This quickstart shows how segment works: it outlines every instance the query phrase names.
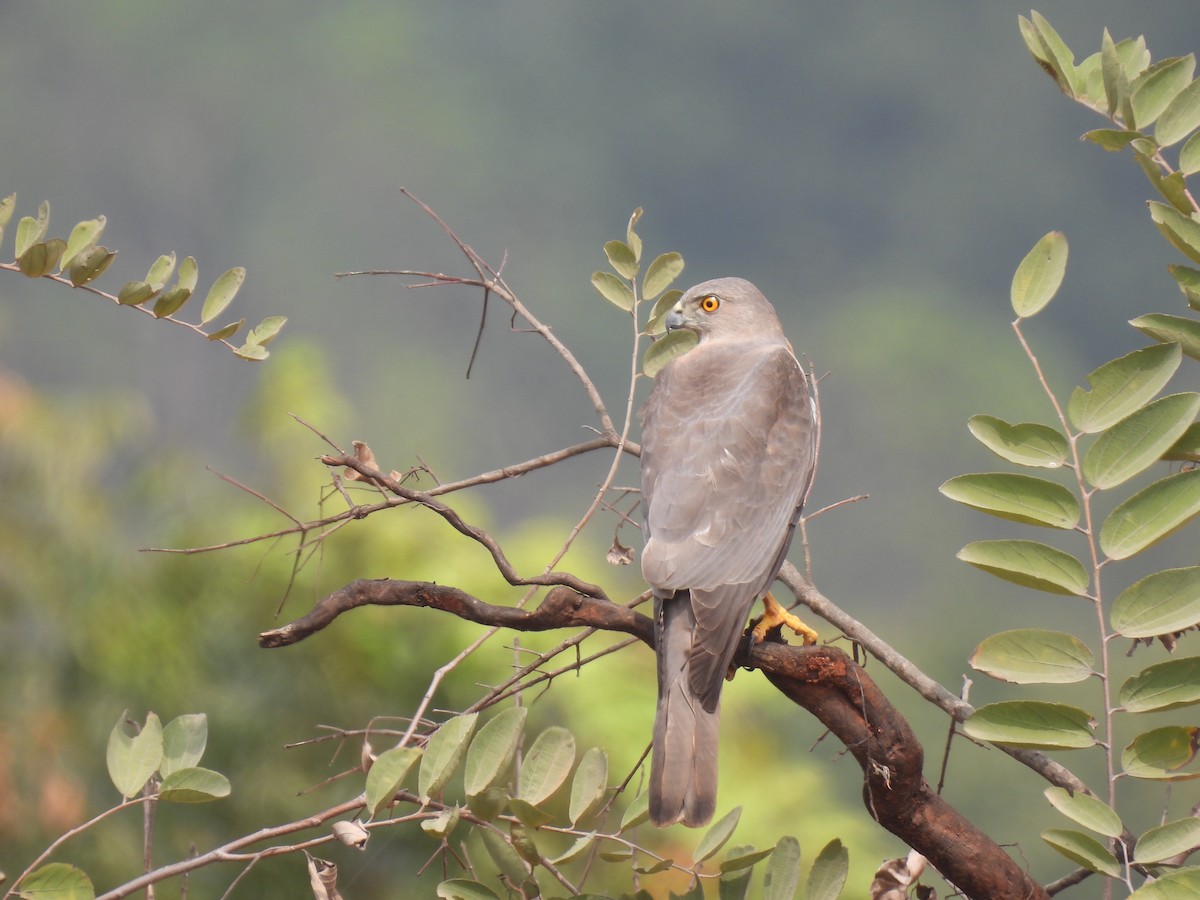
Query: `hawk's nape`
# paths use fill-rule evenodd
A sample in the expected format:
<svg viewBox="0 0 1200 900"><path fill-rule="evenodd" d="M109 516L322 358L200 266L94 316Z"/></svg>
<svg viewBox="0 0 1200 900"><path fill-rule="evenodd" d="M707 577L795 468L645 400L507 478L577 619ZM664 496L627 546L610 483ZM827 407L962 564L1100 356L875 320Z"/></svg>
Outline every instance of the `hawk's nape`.
<svg viewBox="0 0 1200 900"><path fill-rule="evenodd" d="M642 559L643 574L655 593L659 690L650 778L650 816L656 824L702 825L712 817L716 799L719 701L722 684L754 601L768 591L787 552L815 463L814 409L806 378L768 301L750 282L727 277L704 283L686 292L668 316L668 328L686 328L698 334L697 346L661 369L644 410L641 484L646 545Z"/></svg>

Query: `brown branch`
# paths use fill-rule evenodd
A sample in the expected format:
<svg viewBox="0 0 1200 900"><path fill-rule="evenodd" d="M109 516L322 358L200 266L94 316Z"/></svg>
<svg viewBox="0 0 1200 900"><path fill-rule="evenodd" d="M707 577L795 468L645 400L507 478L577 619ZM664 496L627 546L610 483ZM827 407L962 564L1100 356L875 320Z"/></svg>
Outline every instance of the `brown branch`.
<svg viewBox="0 0 1200 900"><path fill-rule="evenodd" d="M873 818L927 858L952 883L970 898L1046 898L1046 893L1005 851L934 792L922 775L923 749L907 722L863 670L841 650L829 646L793 647L779 643L762 643L740 652L734 663L758 668L789 699L808 710L842 741L858 761L864 772L864 801ZM322 599L308 615L281 628L261 633L258 642L265 648L293 644L329 625L338 615L362 605L402 605L434 608L483 625L533 632L579 626L628 633L653 647L653 622L646 616L606 600L581 595L562 585L551 590L534 611L489 604L458 589L431 583L361 579Z"/></svg>

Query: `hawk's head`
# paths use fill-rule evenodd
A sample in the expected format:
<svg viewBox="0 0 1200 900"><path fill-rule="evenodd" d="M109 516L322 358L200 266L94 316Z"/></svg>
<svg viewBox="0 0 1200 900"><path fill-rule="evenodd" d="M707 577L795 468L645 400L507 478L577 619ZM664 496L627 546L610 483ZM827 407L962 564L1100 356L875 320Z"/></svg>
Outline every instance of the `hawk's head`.
<svg viewBox="0 0 1200 900"><path fill-rule="evenodd" d="M679 299L666 318L667 330L686 329L697 334L701 342L710 339L783 337L783 331L773 307L763 294L750 282L740 278L726 277L705 282L691 288Z"/></svg>

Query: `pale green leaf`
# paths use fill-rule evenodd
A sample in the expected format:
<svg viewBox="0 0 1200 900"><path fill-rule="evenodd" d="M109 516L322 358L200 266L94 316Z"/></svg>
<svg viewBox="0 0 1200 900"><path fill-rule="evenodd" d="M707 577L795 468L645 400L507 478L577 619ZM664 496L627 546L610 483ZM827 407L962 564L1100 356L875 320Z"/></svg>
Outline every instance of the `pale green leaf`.
<svg viewBox="0 0 1200 900"><path fill-rule="evenodd" d="M271 316L266 318L256 326L247 334L246 343L251 345L264 346L268 345L278 334L287 321L287 316Z"/></svg>
<svg viewBox="0 0 1200 900"><path fill-rule="evenodd" d="M649 335L657 335L665 330L665 319L684 292L677 289L672 289L663 293L655 303L647 320L644 332Z"/></svg>
<svg viewBox="0 0 1200 900"><path fill-rule="evenodd" d="M23 217L18 221L16 232L14 257L19 259L35 244L42 241L47 231L50 207L48 202L44 201L40 204L37 217Z"/></svg>
<svg viewBox="0 0 1200 900"><path fill-rule="evenodd" d="M1190 54L1185 57L1167 58L1154 64L1131 83L1132 102L1137 128L1144 129L1158 119L1176 97L1191 81L1195 66L1195 57Z"/></svg>
<svg viewBox="0 0 1200 900"><path fill-rule="evenodd" d="M1134 850L1134 862L1142 864L1147 864L1160 862L1200 846L1200 818L1189 817L1149 829L1138 838Z"/></svg>
<svg viewBox="0 0 1200 900"><path fill-rule="evenodd" d="M611 272L597 271L591 277L591 282L598 292L607 300L622 309L628 311L633 309L634 303L633 293L629 285Z"/></svg>
<svg viewBox="0 0 1200 900"><path fill-rule="evenodd" d="M1010 292L1012 307L1019 318L1026 318L1035 315L1055 296L1065 276L1068 253L1068 242L1061 232L1054 231L1043 236L1027 254L1017 268L1012 280Z"/></svg>
<svg viewBox="0 0 1200 900"><path fill-rule="evenodd" d="M1200 172L1200 131L1188 139L1180 151L1179 160L1179 171L1186 177Z"/></svg>
<svg viewBox="0 0 1200 900"><path fill-rule="evenodd" d="M202 757L207 744L207 719L205 713L178 715L163 728L163 756L159 769L160 774L165 777L177 770L196 766Z"/></svg>
<svg viewBox="0 0 1200 900"><path fill-rule="evenodd" d="M607 794L608 769L608 760L606 752L602 748L594 747L585 752L576 770L572 783L568 816L574 826L597 810Z"/></svg>
<svg viewBox="0 0 1200 900"><path fill-rule="evenodd" d="M1129 90L1128 81L1115 44L1107 28L1102 33L1101 55L1101 73L1105 96L1105 104L1107 112L1110 117L1120 109L1123 95L1127 95Z"/></svg>
<svg viewBox="0 0 1200 900"><path fill-rule="evenodd" d="M540 828L552 822L555 818L553 814L526 801L516 797L508 798L508 808L523 824L535 829Z"/></svg>
<svg viewBox="0 0 1200 900"><path fill-rule="evenodd" d="M467 797L468 807L475 817L489 822L495 819L503 810L509 800L506 790L502 787L492 787Z"/></svg>
<svg viewBox="0 0 1200 900"><path fill-rule="evenodd" d="M579 837L568 849L558 856L552 859L551 863L556 866L560 866L574 861L580 858L589 851L595 843L597 839L596 835L593 833Z"/></svg>
<svg viewBox="0 0 1200 900"><path fill-rule="evenodd" d="M673 359L685 353L696 345L698 338L696 334L688 330L680 329L671 332L653 342L643 356L643 373L649 377L654 377L668 363Z"/></svg>
<svg viewBox="0 0 1200 900"><path fill-rule="evenodd" d="M192 291L195 289L198 277L198 266L194 257L188 255L179 265L177 277L177 287Z"/></svg>
<svg viewBox="0 0 1200 900"><path fill-rule="evenodd" d="M421 823L422 829L428 834L436 839L443 840L451 834L459 822L461 815L461 809L457 806L443 808L433 819L423 819Z"/></svg>
<svg viewBox="0 0 1200 900"><path fill-rule="evenodd" d="M1125 589L1114 601L1111 613L1111 623L1113 630L1129 638L1144 638L1173 633L1200 623L1200 566L1164 570L1147 576Z"/></svg>
<svg viewBox="0 0 1200 900"><path fill-rule="evenodd" d="M208 341L218 341L227 339L233 335L244 325L245 320L244 318L235 322L230 323L206 336Z"/></svg>
<svg viewBox="0 0 1200 900"><path fill-rule="evenodd" d="M649 796L647 792L642 792L633 798L622 817L619 830L623 832L644 822L649 819L649 812L648 808Z"/></svg>
<svg viewBox="0 0 1200 900"><path fill-rule="evenodd" d="M614 270L624 279L630 280L636 277L639 268L636 256L630 246L623 241L611 240L604 244L604 251Z"/></svg>
<svg viewBox="0 0 1200 900"><path fill-rule="evenodd" d="M1030 476L1008 473L981 473L958 476L943 483L939 489L941 493L951 499L991 515L1024 523L1062 529L1073 528L1079 519L1080 507L1074 495L1066 488L1059 484Z"/></svg>
<svg viewBox="0 0 1200 900"><path fill-rule="evenodd" d="M968 427L972 434L991 451L1005 460L1021 465L1035 467L1056 468L1061 466L1069 454L1069 446L1065 437L1055 429L1038 423L1024 423L1013 425L993 416L975 415L968 420Z"/></svg>
<svg viewBox="0 0 1200 900"><path fill-rule="evenodd" d="M157 295L158 291L154 286L144 281L131 281L123 285L118 294L118 303L122 305L139 306Z"/></svg>
<svg viewBox="0 0 1200 900"><path fill-rule="evenodd" d="M634 254L635 260L640 262L642 251L642 241L640 237L636 232L636 226L643 213L643 209L640 207L634 209L627 224L627 235L626 242Z"/></svg>
<svg viewBox="0 0 1200 900"><path fill-rule="evenodd" d="M366 807L370 816L374 817L387 807L422 755L419 749L412 747L393 747L379 754L373 762L367 774L365 787Z"/></svg>
<svg viewBox="0 0 1200 900"><path fill-rule="evenodd" d="M1008 581L1046 592L1068 595L1086 595L1089 584L1089 576L1082 564L1070 554L1041 543L1027 540L1015 539L972 542L962 548L957 555L959 559Z"/></svg>
<svg viewBox="0 0 1200 900"><path fill-rule="evenodd" d="M1168 269L1176 281L1191 308L1200 310L1200 270L1193 269L1182 265L1168 265Z"/></svg>
<svg viewBox="0 0 1200 900"><path fill-rule="evenodd" d="M480 794L489 788L496 787L506 773L514 758L528 712L526 707L513 707L502 711L481 727L468 749L464 770L464 787L468 796Z"/></svg>
<svg viewBox="0 0 1200 900"><path fill-rule="evenodd" d="M535 806L550 798L565 781L575 761L575 739L570 731L560 726L551 726L540 734L526 752L523 758L519 775L517 796Z"/></svg>
<svg viewBox="0 0 1200 900"><path fill-rule="evenodd" d="M465 755L478 718L477 712L455 717L442 724L436 732L429 738L422 758L418 776L418 792L422 801L438 796L458 768Z"/></svg>
<svg viewBox="0 0 1200 900"><path fill-rule="evenodd" d="M1160 146L1167 147L1179 142L1200 127L1200 80L1194 80L1183 88L1171 101L1158 120L1155 127L1155 138Z"/></svg>
<svg viewBox="0 0 1200 900"><path fill-rule="evenodd" d="M642 296L645 301L652 300L669 287L674 280L682 273L685 265L682 255L674 251L661 254L655 258L648 268L643 281Z"/></svg>
<svg viewBox="0 0 1200 900"><path fill-rule="evenodd" d="M12 193L0 200L0 239L2 239L5 229L15 209L16 194Z"/></svg>
<svg viewBox="0 0 1200 900"><path fill-rule="evenodd" d="M73 229L67 240L65 249L60 264L63 270L69 269L77 260L78 256L96 244L106 224L106 218L102 215L94 219L80 222Z"/></svg>
<svg viewBox="0 0 1200 900"><path fill-rule="evenodd" d="M796 837L784 836L777 843L765 870L762 900L794 900L799 887L801 871L801 849Z"/></svg>
<svg viewBox="0 0 1200 900"><path fill-rule="evenodd" d="M81 253L79 259L70 267L68 275L74 287L78 287L99 277L111 265L117 253L102 246L95 246Z"/></svg>
<svg viewBox="0 0 1200 900"><path fill-rule="evenodd" d="M481 883L468 879L456 878L441 882L436 889L436 896L441 900L500 900L499 896L489 888Z"/></svg>
<svg viewBox="0 0 1200 900"><path fill-rule="evenodd" d="M176 770L163 779L158 791L159 800L182 803L196 803L207 802L228 796L231 791L231 786L226 776L218 772L200 767L191 767Z"/></svg>
<svg viewBox="0 0 1200 900"><path fill-rule="evenodd" d="M485 847L499 871L518 884L529 874L527 865L504 835L491 828L480 828L475 831L482 839Z"/></svg>
<svg viewBox="0 0 1200 900"><path fill-rule="evenodd" d="M1137 713L1175 709L1200 703L1200 656L1173 660L1151 666L1125 681L1120 690L1118 703L1128 712Z"/></svg>
<svg viewBox="0 0 1200 900"><path fill-rule="evenodd" d="M1155 314L1142 315L1130 321L1131 325L1149 336L1163 343L1179 343L1183 353L1194 359L1200 359L1200 322L1194 319L1166 314Z"/></svg>
<svg viewBox="0 0 1200 900"><path fill-rule="evenodd" d="M1200 411L1200 393L1181 393L1160 398L1128 416L1102 434L1085 455L1082 466L1083 475L1095 488L1108 489L1117 486L1145 470L1158 461L1178 440Z"/></svg>
<svg viewBox="0 0 1200 900"><path fill-rule="evenodd" d="M1200 423L1192 423L1181 436L1163 455L1163 459L1170 461L1200 462Z"/></svg>
<svg viewBox="0 0 1200 900"><path fill-rule="evenodd" d="M1083 89L1074 62L1074 55L1045 18L1035 10L1031 12L1032 23L1045 54L1043 58L1049 65L1048 71L1067 95L1073 97L1082 96Z"/></svg>
<svg viewBox="0 0 1200 900"><path fill-rule="evenodd" d="M63 254L66 248L66 242L59 238L51 238L46 241L33 244L17 259L19 270L28 277L39 278L50 274L58 267Z"/></svg>
<svg viewBox="0 0 1200 900"><path fill-rule="evenodd" d="M720 868L721 873L718 880L718 900L747 900L749 893L749 887L753 873L752 869L747 867L730 869L726 870L722 864ZM730 854L736 857L750 852L754 848L747 846L731 848Z"/></svg>
<svg viewBox="0 0 1200 900"><path fill-rule="evenodd" d="M1037 749L1079 749L1092 746L1096 743L1092 731L1094 724L1092 717L1085 711L1068 705L1038 701L1004 701L986 705L976 710L963 724L964 732L978 740Z"/></svg>
<svg viewBox="0 0 1200 900"><path fill-rule="evenodd" d="M1099 129L1085 132L1080 138L1096 144L1106 151L1115 152L1124 150L1134 140L1141 137L1141 132L1116 129Z"/></svg>
<svg viewBox="0 0 1200 900"><path fill-rule="evenodd" d="M1200 262L1200 223L1170 206L1157 201L1149 201L1148 205L1152 220L1169 242L1193 261Z"/></svg>
<svg viewBox="0 0 1200 900"><path fill-rule="evenodd" d="M1200 867L1192 867L1164 873L1153 882L1145 884L1129 895L1128 900L1196 900L1200 895Z"/></svg>
<svg viewBox="0 0 1200 900"><path fill-rule="evenodd" d="M1068 416L1077 429L1086 433L1096 433L1104 430L1146 404L1164 387L1180 364L1182 357L1180 347L1172 344L1159 344L1139 349L1102 365L1087 377L1091 390L1075 389L1068 402Z"/></svg>
<svg viewBox="0 0 1200 900"><path fill-rule="evenodd" d="M705 861L717 853L732 835L738 824L742 810L740 806L733 809L710 827L697 846L693 857L697 863Z"/></svg>
<svg viewBox="0 0 1200 900"><path fill-rule="evenodd" d="M153 315L157 318L164 318L172 315L180 309L191 296L191 291L185 288L175 287L163 293L156 299L152 309Z"/></svg>
<svg viewBox="0 0 1200 900"><path fill-rule="evenodd" d="M250 343L248 342L234 350L235 355L248 360L261 360L266 359L269 355L269 351L260 344Z"/></svg>
<svg viewBox="0 0 1200 900"><path fill-rule="evenodd" d="M1085 680L1093 674L1094 657L1091 650L1081 641L1068 633L1031 628L1006 631L988 637L980 643L970 658L970 663L974 668L1000 680L1021 684L1050 683L1073 683Z"/></svg>
<svg viewBox="0 0 1200 900"><path fill-rule="evenodd" d="M174 271L176 263L176 255L173 251L157 258L149 270L145 281L152 286L156 292L161 291Z"/></svg>
<svg viewBox="0 0 1200 900"><path fill-rule="evenodd" d="M1048 829L1040 834L1043 840L1065 857L1089 870L1118 878L1122 873L1122 867L1104 845L1087 834L1066 829Z"/></svg>
<svg viewBox="0 0 1200 900"><path fill-rule="evenodd" d="M155 713L149 712L145 723L137 734L130 733L126 726L127 711L122 713L110 734L106 757L109 776L123 797L131 798L140 792L145 784L158 769L163 757L163 734L161 722Z"/></svg>
<svg viewBox="0 0 1200 900"><path fill-rule="evenodd" d="M1117 813L1097 797L1080 792L1072 794L1061 787L1050 787L1044 790L1044 795L1057 810L1078 824L1092 831L1108 837L1119 837L1123 831L1123 826Z"/></svg>
<svg viewBox="0 0 1200 900"><path fill-rule="evenodd" d="M1100 546L1104 553L1111 559L1124 559L1132 556L1173 534L1200 513L1200 468L1170 475L1151 484L1120 504L1107 517L1100 529Z"/></svg>
<svg viewBox="0 0 1200 900"><path fill-rule="evenodd" d="M92 882L83 870L66 863L54 862L43 866L33 871L18 884L17 895L26 900L93 900L95 894Z"/></svg>
<svg viewBox="0 0 1200 900"><path fill-rule="evenodd" d="M840 840L835 838L828 843L820 852L814 862L806 883L806 900L837 900L847 880L849 868L849 853Z"/></svg>
<svg viewBox="0 0 1200 900"><path fill-rule="evenodd" d="M221 315L233 300L244 282L246 275L246 270L242 267L233 267L225 272L214 282L206 296L201 312L201 324L206 324Z"/></svg>
<svg viewBox="0 0 1200 900"><path fill-rule="evenodd" d="M721 872L730 872L750 868L773 853L774 848L770 847L760 850L756 850L752 847L740 847L731 849L719 866Z"/></svg>
<svg viewBox="0 0 1200 900"><path fill-rule="evenodd" d="M1200 772L1184 770L1195 758L1200 737L1200 728L1173 725L1154 729L1140 735L1123 749L1121 757L1122 768L1127 775L1141 779L1167 781L1200 779Z"/></svg>

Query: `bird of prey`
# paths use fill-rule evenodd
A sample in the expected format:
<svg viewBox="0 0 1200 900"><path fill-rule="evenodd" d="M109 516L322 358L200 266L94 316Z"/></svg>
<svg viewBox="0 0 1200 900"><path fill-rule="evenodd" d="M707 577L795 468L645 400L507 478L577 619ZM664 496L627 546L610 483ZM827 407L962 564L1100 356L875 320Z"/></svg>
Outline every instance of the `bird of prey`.
<svg viewBox="0 0 1200 900"><path fill-rule="evenodd" d="M649 787L649 814L656 825L703 825L712 818L716 801L719 701L722 684L756 599L762 597L768 610L755 633L760 636L784 620L811 644L817 636L767 595L788 550L814 470L816 453L816 414L807 379L768 300L752 283L736 277L702 282L685 292L666 318L667 330L687 329L699 336L697 345L661 368L643 411L641 486L645 544L641 569L655 596L658 696Z"/></svg>

